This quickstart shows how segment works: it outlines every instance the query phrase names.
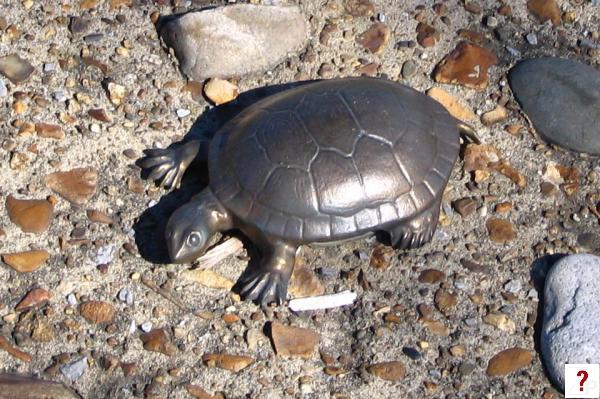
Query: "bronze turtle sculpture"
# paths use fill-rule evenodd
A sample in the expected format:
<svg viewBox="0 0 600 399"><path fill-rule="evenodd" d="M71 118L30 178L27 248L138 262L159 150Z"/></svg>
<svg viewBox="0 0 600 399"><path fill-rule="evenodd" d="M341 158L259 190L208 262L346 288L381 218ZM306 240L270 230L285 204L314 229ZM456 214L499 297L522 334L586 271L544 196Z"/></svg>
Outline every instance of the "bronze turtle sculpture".
<svg viewBox="0 0 600 399"><path fill-rule="evenodd" d="M263 257L259 267L246 269L237 284L243 297L265 304L274 300L281 304L286 298L288 282L293 270L297 250L301 244L316 243L328 244L359 238L376 231L389 233L392 245L402 249L418 247L430 240L437 225L442 195L459 152L459 132L476 141L475 133L450 115L438 102L411 88L389 80L362 77L318 81L275 94L254 103L228 122L214 135L208 151L209 185L173 213L166 226L167 247L172 261L179 263L190 262L203 254L211 236L217 232L238 228L257 245ZM149 171L149 177L166 187L177 186L188 165L199 156L200 141L193 140L167 149L150 149L139 165Z"/></svg>

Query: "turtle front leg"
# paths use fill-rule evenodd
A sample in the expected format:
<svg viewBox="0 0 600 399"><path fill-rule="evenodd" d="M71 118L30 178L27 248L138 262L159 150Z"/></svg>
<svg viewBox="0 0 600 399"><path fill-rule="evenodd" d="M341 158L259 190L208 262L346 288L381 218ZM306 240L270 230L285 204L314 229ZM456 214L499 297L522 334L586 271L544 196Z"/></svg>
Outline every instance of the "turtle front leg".
<svg viewBox="0 0 600 399"><path fill-rule="evenodd" d="M259 267L246 270L240 278L237 284L241 296L245 299L249 299L257 302L264 306L274 301L281 305L286 299L287 295L288 283L293 271L297 247L286 243L277 243L263 252L263 258Z"/></svg>
<svg viewBox="0 0 600 399"><path fill-rule="evenodd" d="M179 187L183 175L188 167L199 154L202 142L199 140L191 140L184 143L177 143L165 149L148 149L144 151L145 157L137 161L137 165L144 169L148 172L148 179L154 180L167 189Z"/></svg>

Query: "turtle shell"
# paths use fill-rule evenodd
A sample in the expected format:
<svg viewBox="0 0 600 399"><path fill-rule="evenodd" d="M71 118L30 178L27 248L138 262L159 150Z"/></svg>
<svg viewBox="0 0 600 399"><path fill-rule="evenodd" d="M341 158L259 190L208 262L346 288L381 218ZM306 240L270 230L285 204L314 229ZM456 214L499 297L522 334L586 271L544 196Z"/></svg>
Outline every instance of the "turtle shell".
<svg viewBox="0 0 600 399"><path fill-rule="evenodd" d="M224 207L244 223L250 224L266 234L297 242L324 242L350 238L409 219L438 202L447 183L459 151L459 135L457 121L437 102L411 88L388 80L369 78L347 78L314 82L278 93L253 104L225 125L214 137L209 152L209 175L211 188Z"/></svg>

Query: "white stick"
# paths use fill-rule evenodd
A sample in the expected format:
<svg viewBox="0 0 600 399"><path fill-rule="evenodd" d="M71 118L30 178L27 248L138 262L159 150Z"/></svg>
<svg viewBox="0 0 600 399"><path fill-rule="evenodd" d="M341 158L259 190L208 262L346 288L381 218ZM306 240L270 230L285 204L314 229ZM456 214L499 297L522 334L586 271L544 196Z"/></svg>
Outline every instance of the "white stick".
<svg viewBox="0 0 600 399"><path fill-rule="evenodd" d="M197 259L198 264L195 269L206 269L211 268L220 262L228 257L236 254L240 252L243 248L243 243L239 239L235 238L229 238L229 239L206 252L204 255Z"/></svg>
<svg viewBox="0 0 600 399"><path fill-rule="evenodd" d="M344 291L338 293L326 295L293 299L289 301L289 308L295 312L311 310L326 309L338 307L351 304L357 299L357 293L350 291Z"/></svg>

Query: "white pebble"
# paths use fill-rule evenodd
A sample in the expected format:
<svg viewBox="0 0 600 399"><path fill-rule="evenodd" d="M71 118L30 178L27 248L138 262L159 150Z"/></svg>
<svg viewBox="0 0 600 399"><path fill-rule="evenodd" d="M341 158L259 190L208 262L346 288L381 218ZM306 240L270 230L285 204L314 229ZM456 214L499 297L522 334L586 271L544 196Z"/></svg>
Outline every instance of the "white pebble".
<svg viewBox="0 0 600 399"><path fill-rule="evenodd" d="M292 311L296 312L309 310L326 309L338 307L351 304L356 300L357 294L351 291L345 291L334 294L292 299L289 303L289 307Z"/></svg>
<svg viewBox="0 0 600 399"><path fill-rule="evenodd" d="M46 73L53 72L55 69L55 64L53 63L44 63L43 67L43 71Z"/></svg>
<svg viewBox="0 0 600 399"><path fill-rule="evenodd" d="M151 331L152 327L153 326L151 322L148 321L141 324L140 329L145 332L147 332Z"/></svg>
<svg viewBox="0 0 600 399"><path fill-rule="evenodd" d="M8 90L5 83L1 78L0 81L0 97L4 97L8 94Z"/></svg>
<svg viewBox="0 0 600 399"><path fill-rule="evenodd" d="M535 33L531 32L526 35L526 39L529 44L533 45L537 45L538 44L537 35L536 37Z"/></svg>
<svg viewBox="0 0 600 399"><path fill-rule="evenodd" d="M69 305L74 306L77 304L77 300L76 296L72 293L67 296L67 303L68 301Z"/></svg>
<svg viewBox="0 0 600 399"><path fill-rule="evenodd" d="M57 91L53 93L53 97L56 101L60 102L64 102L68 99L67 98L65 94L63 91Z"/></svg>
<svg viewBox="0 0 600 399"><path fill-rule="evenodd" d="M190 115L191 111L187 109L177 109L176 113L179 118L184 118Z"/></svg>

